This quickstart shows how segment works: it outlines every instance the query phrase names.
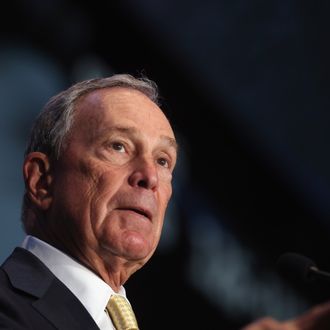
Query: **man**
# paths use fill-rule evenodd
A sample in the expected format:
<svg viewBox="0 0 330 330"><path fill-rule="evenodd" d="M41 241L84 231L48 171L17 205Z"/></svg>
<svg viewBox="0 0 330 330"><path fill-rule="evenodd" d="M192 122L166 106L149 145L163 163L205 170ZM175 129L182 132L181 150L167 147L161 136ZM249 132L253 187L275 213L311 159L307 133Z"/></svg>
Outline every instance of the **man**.
<svg viewBox="0 0 330 330"><path fill-rule="evenodd" d="M53 329L72 330L114 329L113 315L107 308L110 297L120 295L126 302L126 294L123 286L130 276L144 265L154 253L160 238L166 208L172 192L171 180L177 157L177 145L173 131L168 120L157 104L157 88L149 79L138 79L128 75L115 75L109 78L88 80L76 84L51 99L36 120L27 148L23 168L26 191L24 198L22 218L27 235L21 247L15 249L13 253L0 268L0 329L16 330L20 329L47 330ZM329 329L329 306L322 306L322 310L313 310L295 320L281 323L270 319L264 319L247 326L246 330L306 330Z"/></svg>
<svg viewBox="0 0 330 330"><path fill-rule="evenodd" d="M26 189L23 208L23 223L27 235L22 248L16 248L14 252L5 262L0 271L0 329L114 329L113 324L106 310L107 303L111 295L118 294L125 296L124 284L130 276L145 264L153 254L159 241L166 208L172 192L171 179L177 156L177 146L174 134L168 120L157 104L157 91L155 85L147 79L136 79L128 75L116 75L109 78L85 81L75 85L51 99L40 114L33 129L26 153L23 168Z"/></svg>

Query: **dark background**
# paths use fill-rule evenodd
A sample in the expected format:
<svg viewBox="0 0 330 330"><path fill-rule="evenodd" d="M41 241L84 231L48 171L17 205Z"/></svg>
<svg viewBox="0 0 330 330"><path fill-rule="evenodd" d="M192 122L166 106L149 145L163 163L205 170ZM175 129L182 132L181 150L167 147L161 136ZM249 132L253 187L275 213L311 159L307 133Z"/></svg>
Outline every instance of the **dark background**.
<svg viewBox="0 0 330 330"><path fill-rule="evenodd" d="M330 221L329 90L329 5L328 1L226 1L222 0L190 1L133 1L81 2L54 0L34 1L12 1L0 10L0 95L2 119L0 128L1 150L1 209L3 221L1 258L5 257L23 236L19 221L20 205L22 191L21 166L24 144L33 119L49 97L79 80L125 72L135 75L145 75L158 84L162 98L163 109L169 114L182 148L174 182L175 193L168 213L161 243L153 259L126 283L127 294L135 309L141 329L237 329L256 318L267 315L283 319L299 314L311 306L330 299L330 285L325 282L302 283L286 279L277 272L276 261L283 252L294 251L311 257L321 269L330 269L329 230Z"/></svg>

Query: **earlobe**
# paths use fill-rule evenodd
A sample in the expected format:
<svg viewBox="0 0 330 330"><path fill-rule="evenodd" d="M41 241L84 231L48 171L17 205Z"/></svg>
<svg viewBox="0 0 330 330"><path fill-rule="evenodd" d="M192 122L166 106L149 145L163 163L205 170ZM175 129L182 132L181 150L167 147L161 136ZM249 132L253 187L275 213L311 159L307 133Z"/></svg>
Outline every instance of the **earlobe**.
<svg viewBox="0 0 330 330"><path fill-rule="evenodd" d="M52 199L51 188L52 180L52 176L50 170L50 162L48 156L43 153L39 152L32 152L25 157L23 168L23 174L25 182L26 192L28 197L33 204L40 209L45 211L50 207Z"/></svg>

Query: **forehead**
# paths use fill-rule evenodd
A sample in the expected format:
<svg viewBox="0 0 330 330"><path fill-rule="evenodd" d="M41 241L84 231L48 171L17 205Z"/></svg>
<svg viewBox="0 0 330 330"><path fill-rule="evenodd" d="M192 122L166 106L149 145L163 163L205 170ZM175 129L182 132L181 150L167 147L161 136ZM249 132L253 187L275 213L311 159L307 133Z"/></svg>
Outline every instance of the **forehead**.
<svg viewBox="0 0 330 330"><path fill-rule="evenodd" d="M123 127L132 127L145 133L154 136L167 136L174 140L174 133L168 120L160 108L145 95L139 91L128 88L119 87L111 88L96 90L84 96L77 102L75 111L74 130L87 130L88 134L99 134L103 131L114 126Z"/></svg>

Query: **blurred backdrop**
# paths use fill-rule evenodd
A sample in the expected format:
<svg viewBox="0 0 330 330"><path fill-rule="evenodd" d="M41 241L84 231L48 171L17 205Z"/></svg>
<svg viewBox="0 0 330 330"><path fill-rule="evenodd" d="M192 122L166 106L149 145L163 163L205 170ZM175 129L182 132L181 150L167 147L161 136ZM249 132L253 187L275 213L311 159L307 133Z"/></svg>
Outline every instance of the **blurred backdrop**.
<svg viewBox="0 0 330 330"><path fill-rule="evenodd" d="M11 0L0 12L0 100L1 110L0 133L1 156L0 169L1 230L0 235L0 256L1 262L24 237L20 222L20 210L23 188L21 169L25 144L33 120L49 97L79 80L125 72L135 75L144 75L157 82L162 98L162 107L167 111L176 130L181 149L180 159L174 178L174 196L167 215L164 231L159 248L151 261L130 279L126 286L129 299L134 304L141 329L237 329L256 318L269 315L283 320L300 313L310 306L330 299L330 285L322 282L302 283L286 279L277 272L276 263L279 255L290 250L311 257L321 269L330 270L330 157L329 153L330 131L329 95L330 77L329 19L330 3L326 1L191 0L78 2L66 0ZM179 293L181 301L173 300L174 293Z"/></svg>

